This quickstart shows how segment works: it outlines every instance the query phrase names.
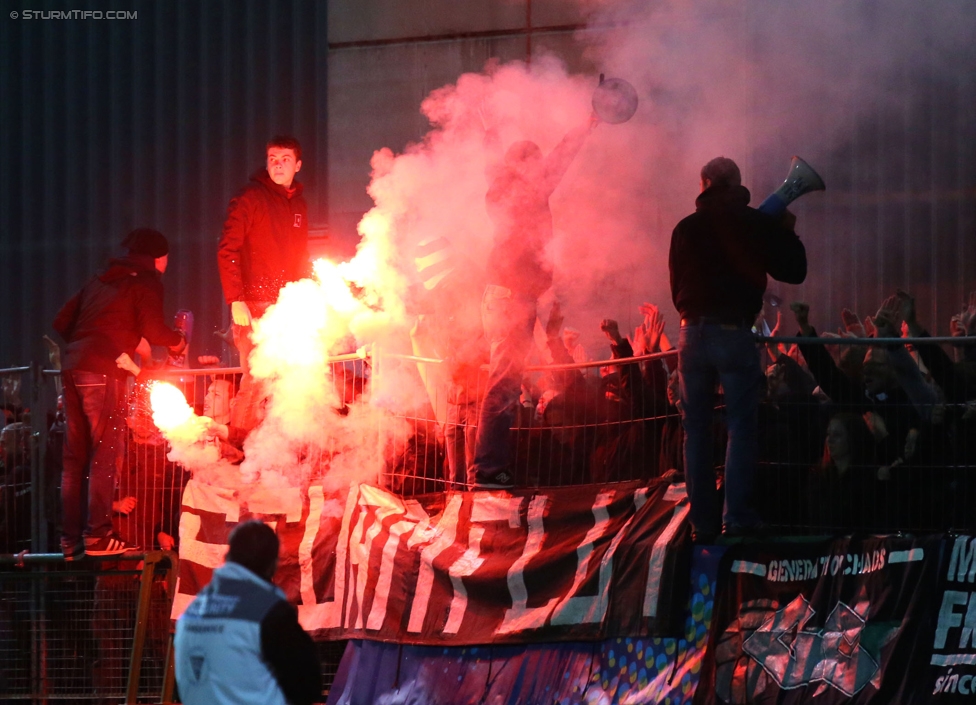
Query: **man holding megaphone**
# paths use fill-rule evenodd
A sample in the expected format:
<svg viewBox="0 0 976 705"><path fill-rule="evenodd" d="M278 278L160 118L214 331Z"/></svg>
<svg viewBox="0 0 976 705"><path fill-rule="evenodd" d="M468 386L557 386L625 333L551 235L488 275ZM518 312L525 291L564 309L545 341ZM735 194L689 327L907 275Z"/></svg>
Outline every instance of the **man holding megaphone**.
<svg viewBox="0 0 976 705"><path fill-rule="evenodd" d="M762 522L751 500L758 459L758 405L764 380L757 347L751 328L760 310L768 276L793 285L804 281L807 269L805 248L793 230L795 216L783 208L778 216L748 206L751 194L741 183L740 170L733 160L718 156L701 169L701 192L696 201L696 212L680 221L673 232L669 259L672 300L681 317L678 372L684 432L684 459L694 541L710 543L720 530L729 537L757 532ZM720 512L712 458L712 415L717 381L724 390L728 439L725 474L725 504Z"/></svg>

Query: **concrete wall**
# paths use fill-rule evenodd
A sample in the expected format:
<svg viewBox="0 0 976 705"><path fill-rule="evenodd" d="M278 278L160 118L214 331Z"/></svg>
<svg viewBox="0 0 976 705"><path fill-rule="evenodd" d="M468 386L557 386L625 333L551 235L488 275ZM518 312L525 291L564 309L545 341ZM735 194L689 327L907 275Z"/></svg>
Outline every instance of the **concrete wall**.
<svg viewBox="0 0 976 705"><path fill-rule="evenodd" d="M931 326L944 334L949 316L975 285L973 264L976 245L972 235L976 214L973 161L976 118L971 55L940 83L932 83L923 70L899 76L890 101L849 106L849 130L820 133L823 144L817 143L817 166L828 179L828 192L802 204L802 235L807 245L811 274L804 286L787 294L772 284L772 290L811 301L829 330L838 326L840 307L852 306L861 314L872 313L885 295L900 287L912 289ZM373 204L366 192L372 152L384 147L401 153L409 142L420 140L430 127L419 111L421 102L432 90L455 82L462 73L480 71L488 60L526 60L548 51L564 60L572 72L594 72L600 68L588 65L579 35L586 20L575 1L553 0L331 0L328 7L328 210L330 243L351 254L357 242L356 223ZM756 187L760 193L775 188L782 176L780 163L797 148L794 129L781 129L781 144L756 143L740 162L750 175L769 172ZM657 302L671 311L666 294L667 266L657 261L639 291L658 293ZM747 17L728 31L747 31L735 41L762 61L749 30L759 17ZM818 107L810 113L796 116L797 121L840 123L846 117ZM735 15L763 10L748 4L727 10ZM664 243L671 225L657 223L655 228ZM638 90L647 91L652 83L645 77ZM717 26L729 26L719 18L711 18Z"/></svg>
<svg viewBox="0 0 976 705"><path fill-rule="evenodd" d="M572 34L584 22L575 3L536 0L504 2L437 0L340 0L329 3L328 106L328 194L330 235L339 247L352 249L357 241L355 225L372 204L367 192L371 154L384 146L400 153L409 142L420 140L430 127L420 112L421 101L434 89L455 82L462 73L480 71L490 58L501 61L524 60L543 51L560 57L573 69L582 70L586 65Z"/></svg>

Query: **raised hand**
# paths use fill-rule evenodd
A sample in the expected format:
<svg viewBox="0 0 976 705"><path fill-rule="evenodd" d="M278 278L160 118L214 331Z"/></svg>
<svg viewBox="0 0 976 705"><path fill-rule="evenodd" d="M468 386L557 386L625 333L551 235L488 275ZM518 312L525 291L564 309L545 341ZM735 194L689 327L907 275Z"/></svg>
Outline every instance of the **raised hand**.
<svg viewBox="0 0 976 705"><path fill-rule="evenodd" d="M966 327L962 320L962 314L954 314L950 320L950 334L954 337L966 337Z"/></svg>
<svg viewBox="0 0 976 705"><path fill-rule="evenodd" d="M648 353L646 344L647 330L645 324L641 323L636 326L634 331L633 342L634 356L640 356Z"/></svg>
<svg viewBox="0 0 976 705"><path fill-rule="evenodd" d="M879 311L874 321L877 331L877 338L896 338L900 337L899 325L896 321L897 316L893 310L882 307Z"/></svg>
<svg viewBox="0 0 976 705"><path fill-rule="evenodd" d="M966 332L966 335L972 335L976 334L976 291L969 293L969 298L967 307L960 315L960 320Z"/></svg>
<svg viewBox="0 0 976 705"><path fill-rule="evenodd" d="M877 328L872 317L869 315L863 319L863 324L865 331L867 337L877 337Z"/></svg>
<svg viewBox="0 0 976 705"><path fill-rule="evenodd" d="M901 307L901 303L897 294L888 297L883 301L875 318L875 324L879 325L879 318L884 317L894 326L895 330L899 329L902 320L900 311Z"/></svg>
<svg viewBox="0 0 976 705"><path fill-rule="evenodd" d="M644 322L647 337L646 346L647 353L655 353L660 351L660 345L665 325L665 320L659 309L656 305L645 303L639 308L645 317Z"/></svg>
<svg viewBox="0 0 976 705"><path fill-rule="evenodd" d="M784 343L767 342L766 345L769 356L773 360L778 359L780 355L788 354L788 350ZM769 338L774 338L781 335L782 325L782 314L781 310L778 306L776 309L776 320L774 328L770 332Z"/></svg>
<svg viewBox="0 0 976 705"><path fill-rule="evenodd" d="M654 303L645 302L639 306L639 312L645 316L652 315L658 311L658 308Z"/></svg>
<svg viewBox="0 0 976 705"><path fill-rule="evenodd" d="M836 362L839 358L841 351L841 346L836 344L825 344L824 347L835 361ZM829 331L824 331L821 335L822 338L841 338L840 334Z"/></svg>
<svg viewBox="0 0 976 705"><path fill-rule="evenodd" d="M866 337L866 331L864 326L856 314L845 307L841 312L841 317L847 332L852 334L857 337Z"/></svg>
<svg viewBox="0 0 976 705"><path fill-rule="evenodd" d="M622 337L620 336L618 322L611 319L603 319L600 328L614 344L618 344L622 342Z"/></svg>
<svg viewBox="0 0 976 705"><path fill-rule="evenodd" d="M906 291L899 289L896 294L899 300L899 313L902 319L911 327L917 324L917 315L915 299Z"/></svg>
<svg viewBox="0 0 976 705"><path fill-rule="evenodd" d="M61 370L61 365L60 348L58 344L48 336L44 334L43 341L48 353L48 359L52 369Z"/></svg>
<svg viewBox="0 0 976 705"><path fill-rule="evenodd" d="M801 331L804 335L808 335L812 329L809 323L809 317L810 307L808 303L799 301L795 301L790 304L790 308L793 312L797 323Z"/></svg>
<svg viewBox="0 0 976 705"><path fill-rule="evenodd" d="M559 302L555 300L552 305L546 327L546 333L548 338L557 338L563 326L564 319Z"/></svg>

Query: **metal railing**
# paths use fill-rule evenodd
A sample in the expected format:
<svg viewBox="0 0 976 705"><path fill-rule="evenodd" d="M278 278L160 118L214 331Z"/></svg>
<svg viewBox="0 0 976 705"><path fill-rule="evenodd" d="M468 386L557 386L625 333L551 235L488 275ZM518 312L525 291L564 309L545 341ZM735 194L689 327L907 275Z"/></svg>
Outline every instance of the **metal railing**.
<svg viewBox="0 0 976 705"><path fill-rule="evenodd" d="M765 351L769 387L760 407L760 462L756 492L772 524L786 530L887 530L936 531L972 523L964 507L975 462L968 444L969 418L976 413L956 390L940 390L936 400L886 399L881 416L862 400L830 399L802 363L776 366ZM675 368L677 350L642 357L526 367L522 398L510 439L517 487L533 487L652 478L683 470L681 415L667 389ZM380 374L414 375L426 398L381 416L371 442L392 439L381 477L384 486L406 495L463 488L487 374L485 367L459 374L435 358L386 353L375 350L333 358L333 366L362 365L333 376L341 398L349 404L364 403ZM21 451L20 481L7 479L0 489L0 498L14 508L4 514L17 527L0 547L10 550L50 551L56 530L59 438L57 423L45 424L55 406L54 372L25 367L0 371L27 379L20 386L31 390L29 447ZM135 509L117 515L117 527L124 538L145 548L160 548L160 533L175 537L181 491L188 474L166 459L166 443L153 425L144 390L131 397L126 455L119 478L119 500L135 497ZM867 462L875 468L875 481L862 483L861 492L877 491L881 508L857 513L852 506L838 515L816 511L810 496L822 491L846 492L848 485L823 472L826 434L832 417L846 412L866 420L851 432L871 431L877 443L886 434L884 446L865 456L858 448L858 465ZM797 344L848 349L849 354L834 353L851 384L862 385L863 352L868 347L973 343L976 339L756 338L767 347ZM159 376L177 383L200 414L208 390L221 383L232 393L240 369L168 370ZM717 482L721 483L724 464L724 409L721 394L717 392L714 441ZM911 428L918 452L901 452ZM877 428L885 415L895 418L897 429ZM25 526L31 526L30 542L24 534ZM788 359L803 361L795 352ZM866 521L852 521L852 513Z"/></svg>
<svg viewBox="0 0 976 705"><path fill-rule="evenodd" d="M151 552L103 560L91 559L67 564L61 554L0 554L0 700L21 700L42 701L75 699L169 702L173 691L169 614L175 587L177 559L172 552Z"/></svg>
<svg viewBox="0 0 976 705"><path fill-rule="evenodd" d="M976 368L950 362L938 371L950 379L934 380L915 353L914 369L896 371L887 359L893 349L908 346L974 345L975 338L758 338L768 376L759 410L759 460L755 486L756 504L770 528L785 533L922 532L974 529L976 517L970 510L976 500L976 389ZM683 470L683 430L678 409L667 396L668 376L673 374L676 351L651 356L527 368L523 402L511 435L517 486L524 487L650 478ZM439 361L408 356L388 356L416 364L428 390L430 404L413 413L401 413L414 437L394 446L407 448L387 466L386 485L403 493L460 487L465 476L452 465L445 448L477 422L477 405L487 380L484 368L464 382L465 398L451 395L451 383L437 378ZM712 437L717 485L723 484L726 443L725 406L718 386ZM619 375L625 365L632 365L631 377L645 384L638 393L623 389L614 375L585 376L593 367ZM847 435L843 458L832 457L827 439L830 430ZM815 356L815 370L790 346L797 344L833 352ZM866 350L886 351L880 363L877 351L869 361L870 379L864 374ZM460 423L446 411L451 406L465 410ZM575 380L551 380L552 374L576 374ZM649 369L669 358L672 370Z"/></svg>
<svg viewBox="0 0 976 705"><path fill-rule="evenodd" d="M12 410L4 439L11 442L7 459L0 463L0 700L109 700L135 702L171 702L173 694L172 670L166 659L171 637L170 612L176 568L148 573L135 562L142 558L127 555L124 562L110 559L66 563L58 551L60 530L60 463L65 421L58 411L59 372L35 366L0 369L0 379L17 379L0 387L0 404ZM181 495L189 473L168 459L166 443L152 422L145 386L133 386L129 395L126 442L119 473L114 528L126 541L147 551L146 556L176 556L161 550L162 533L177 541ZM152 376L176 384L197 412L227 417L229 401L240 374L240 368L160 370ZM332 683L345 646L345 641L317 643L325 684ZM228 387L207 401L207 393L223 382ZM137 665L131 655L138 649L143 653Z"/></svg>
<svg viewBox="0 0 976 705"><path fill-rule="evenodd" d="M887 392L866 396L864 355L853 351L871 347L960 343L959 339L758 338L767 368L767 389L760 407L756 502L766 522L781 533L848 533L856 531L933 531L976 529L976 409L976 386L941 389L916 366L933 397L907 396L898 377L887 378ZM683 431L674 393L675 350L641 357L526 368L521 403L510 435L517 487L535 487L651 478L683 472ZM382 484L404 495L462 488L487 376L486 368L456 372L438 359L373 351L364 359L359 353L331 359L334 381L344 404L365 403L381 374L411 375L425 394L410 407L385 412L364 443L393 438L381 475ZM35 366L0 370L0 377L20 379L20 385L5 384L3 401L22 425L7 434L15 446L0 483L2 553L52 551L58 535L59 435L56 372ZM36 587L52 579L87 591L87 612L64 629L65 653L79 653L79 634L89 633L101 570L49 566L33 580L7 560L0 574L5 623L0 662L22 663L20 680L0 680L0 691L41 696L74 681L79 694L94 686L94 679L60 666L58 649L28 649L24 644L50 643L49 626L68 616L42 610L55 593ZM152 423L147 400L138 390L130 400L126 451L119 476L119 502L134 496L135 507L119 506L116 529L127 540L146 549L160 548L163 535L176 538L180 499L187 476L184 469L166 459L167 445ZM159 375L181 386L189 403L201 414L208 391L220 385L232 393L241 370L235 368L166 371ZM803 357L785 349L794 343L851 350L831 352L835 373L857 393L830 397L827 383L805 369ZM725 406L717 388L713 440L717 484L724 480ZM829 452L828 431L841 425L848 438L847 459L841 462ZM322 645L327 683L335 672L342 645ZM7 589L19 574L22 587L19 592ZM951 367L966 381L966 364ZM130 605L141 604L130 585ZM10 397L19 385L20 403ZM228 410L207 408L213 416Z"/></svg>

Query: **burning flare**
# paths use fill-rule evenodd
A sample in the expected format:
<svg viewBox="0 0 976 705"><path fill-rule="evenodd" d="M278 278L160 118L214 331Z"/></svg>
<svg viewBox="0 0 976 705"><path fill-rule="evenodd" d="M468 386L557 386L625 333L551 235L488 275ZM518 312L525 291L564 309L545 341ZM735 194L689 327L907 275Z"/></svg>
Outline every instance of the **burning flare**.
<svg viewBox="0 0 976 705"><path fill-rule="evenodd" d="M181 391L170 383L156 381L151 384L150 397L154 424L162 431L171 431L187 423L194 414Z"/></svg>
<svg viewBox="0 0 976 705"><path fill-rule="evenodd" d="M150 398L153 420L155 424L171 442L193 443L205 438L208 423L206 419L197 416L187 402L182 392L172 384L156 380L150 386Z"/></svg>

